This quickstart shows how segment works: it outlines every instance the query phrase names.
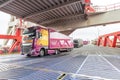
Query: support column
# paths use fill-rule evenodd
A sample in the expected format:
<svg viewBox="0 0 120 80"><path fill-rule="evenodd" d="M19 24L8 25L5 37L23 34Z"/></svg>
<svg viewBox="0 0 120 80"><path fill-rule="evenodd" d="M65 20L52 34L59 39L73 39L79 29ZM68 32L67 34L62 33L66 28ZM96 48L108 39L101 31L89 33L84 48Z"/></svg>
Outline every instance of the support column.
<svg viewBox="0 0 120 80"><path fill-rule="evenodd" d="M98 46L100 46L101 41L101 37L99 37L97 43Z"/></svg>
<svg viewBox="0 0 120 80"><path fill-rule="evenodd" d="M107 40L108 36L106 37L104 37L103 46L105 47L107 44Z"/></svg>
<svg viewBox="0 0 120 80"><path fill-rule="evenodd" d="M112 47L116 47L117 37L115 34L112 44Z"/></svg>

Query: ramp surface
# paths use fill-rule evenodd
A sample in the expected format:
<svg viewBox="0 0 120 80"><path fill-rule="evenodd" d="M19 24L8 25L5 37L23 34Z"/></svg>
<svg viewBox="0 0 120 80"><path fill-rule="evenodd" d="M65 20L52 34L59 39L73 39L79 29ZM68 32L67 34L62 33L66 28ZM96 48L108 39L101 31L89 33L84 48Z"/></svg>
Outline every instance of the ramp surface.
<svg viewBox="0 0 120 80"><path fill-rule="evenodd" d="M120 50L119 48L115 48L99 47L92 45L88 45L80 48L76 48L71 52L65 52L61 54L55 55L51 55L43 57L32 57L28 58L28 57L17 54L12 55L0 56L0 79L24 80L57 80L61 77L62 75L62 78L62 80L108 80L120 80Z"/></svg>

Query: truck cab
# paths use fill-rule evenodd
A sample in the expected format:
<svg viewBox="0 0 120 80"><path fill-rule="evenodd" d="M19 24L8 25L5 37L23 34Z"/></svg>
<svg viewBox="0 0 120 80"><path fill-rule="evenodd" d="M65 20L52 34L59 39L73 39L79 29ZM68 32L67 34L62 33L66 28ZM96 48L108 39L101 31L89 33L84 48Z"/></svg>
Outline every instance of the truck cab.
<svg viewBox="0 0 120 80"><path fill-rule="evenodd" d="M28 55L26 56L37 55L43 56L45 52L45 49L41 50L41 55L40 53L39 55L40 52L39 52L37 44L38 44L37 41L38 43L38 38L39 40L42 36L42 35L39 30L41 28L35 27L29 27L31 28L26 28L23 32L22 43L21 47L22 51L21 50L22 54L26 54ZM39 44L39 48L43 45L40 46Z"/></svg>

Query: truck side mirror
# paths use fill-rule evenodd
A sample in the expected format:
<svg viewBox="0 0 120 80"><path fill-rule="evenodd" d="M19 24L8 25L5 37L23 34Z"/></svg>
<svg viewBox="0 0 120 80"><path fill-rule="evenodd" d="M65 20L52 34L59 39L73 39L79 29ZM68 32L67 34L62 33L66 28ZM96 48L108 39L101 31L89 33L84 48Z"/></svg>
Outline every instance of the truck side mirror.
<svg viewBox="0 0 120 80"><path fill-rule="evenodd" d="M36 38L38 38L42 37L42 35L39 31L38 33L37 31Z"/></svg>
<svg viewBox="0 0 120 80"><path fill-rule="evenodd" d="M37 33L32 33L28 36L34 39L36 34Z"/></svg>
<svg viewBox="0 0 120 80"><path fill-rule="evenodd" d="M43 34L39 33L39 38L43 36L41 35Z"/></svg>

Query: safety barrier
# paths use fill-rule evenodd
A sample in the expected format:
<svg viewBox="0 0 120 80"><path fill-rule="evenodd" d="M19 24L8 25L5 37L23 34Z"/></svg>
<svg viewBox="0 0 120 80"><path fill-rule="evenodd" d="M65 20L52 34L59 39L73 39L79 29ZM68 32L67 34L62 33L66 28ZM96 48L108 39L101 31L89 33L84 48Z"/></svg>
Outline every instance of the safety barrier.
<svg viewBox="0 0 120 80"><path fill-rule="evenodd" d="M97 12L103 12L115 10L120 9L120 3L114 3L116 4L112 4L105 6L93 6L93 7L96 13Z"/></svg>
<svg viewBox="0 0 120 80"><path fill-rule="evenodd" d="M18 26L15 31L15 34L14 35L10 34L11 35L6 35L0 34L0 39L9 39L7 40L12 39L14 41L11 45L11 46L8 51L8 53L10 53L16 49L17 47L18 51L20 51L22 38L21 34L22 30L22 28L20 28L22 25L22 19L20 19L20 24L19 22L20 27L17 25ZM2 51L1 52L2 54Z"/></svg>
<svg viewBox="0 0 120 80"><path fill-rule="evenodd" d="M119 43L120 41L120 31L116 32L115 32L103 35L98 38L97 46L98 44L98 46L102 45L103 46L116 47L117 43Z"/></svg>

